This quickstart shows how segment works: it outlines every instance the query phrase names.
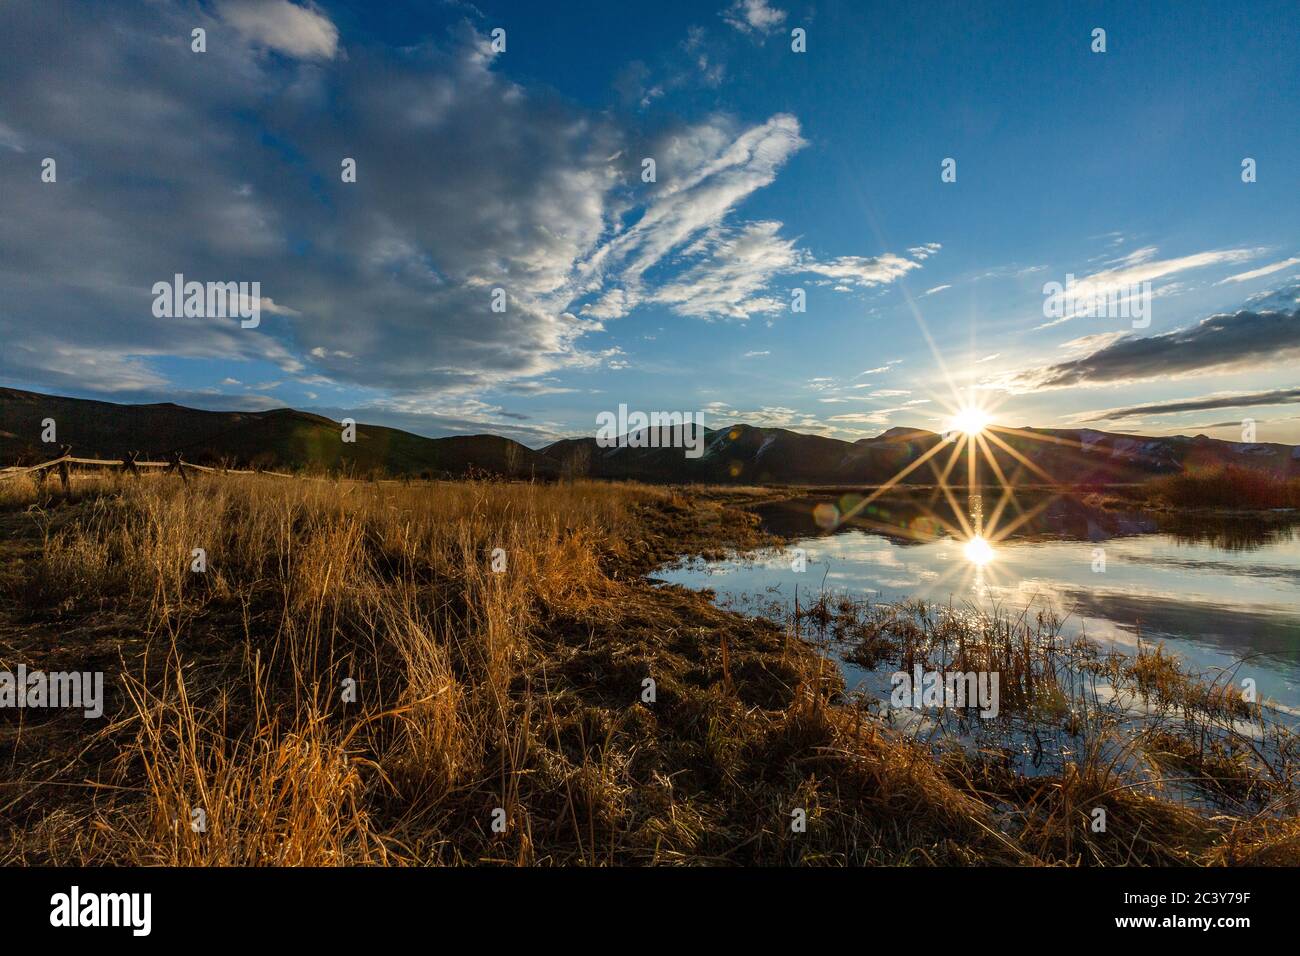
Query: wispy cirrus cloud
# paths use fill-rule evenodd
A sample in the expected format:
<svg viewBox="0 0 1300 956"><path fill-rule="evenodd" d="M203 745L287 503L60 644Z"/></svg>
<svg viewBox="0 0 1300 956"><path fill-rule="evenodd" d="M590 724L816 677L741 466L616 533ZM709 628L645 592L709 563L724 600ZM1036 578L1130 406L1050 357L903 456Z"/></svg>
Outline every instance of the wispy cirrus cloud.
<svg viewBox="0 0 1300 956"><path fill-rule="evenodd" d="M754 314L776 313L790 309L789 289L772 290L776 277L803 274L821 276L834 280L833 291L842 292L890 283L921 265L918 261L889 253L876 257L847 256L821 262L778 234L781 222L756 222L731 230L715 231L699 248L709 249L707 257L647 297L647 301L669 305L679 315L698 317L726 316L743 320Z"/></svg>
<svg viewBox="0 0 1300 956"><path fill-rule="evenodd" d="M1207 251L1173 258L1155 259L1158 249L1152 245L1135 250L1115 261L1111 267L1075 280L1070 290L1077 299L1088 300L1116 297L1122 302L1144 284L1192 270L1246 261L1261 254L1264 250L1243 248ZM1038 329L1049 328L1065 323L1088 313L1075 311L1039 325ZM1156 290L1155 295L1161 295L1160 290Z"/></svg>
<svg viewBox="0 0 1300 956"><path fill-rule="evenodd" d="M733 224L727 221L733 210L753 192L770 184L791 156L806 145L795 117L780 113L763 123L742 130L722 118L673 131L654 152L658 159L659 180L635 225L596 248L578 270L589 290L600 289L576 310L583 318L615 319L644 304L660 304L685 317L746 319L753 315L772 314L790 308L789 290L771 286L778 277L807 274L830 279L840 291L891 283L939 251L939 243L925 243L912 258L890 253L870 257L845 256L822 260L781 235L782 222L769 220ZM671 253L682 270L665 279L653 272Z"/></svg>
<svg viewBox="0 0 1300 956"><path fill-rule="evenodd" d="M1283 405L1300 403L1300 388L1287 388L1251 393L1218 393L1175 401L1151 403L1099 411L1086 412L1073 416L1071 420L1076 422L1107 421L1149 415L1166 415L1213 409Z"/></svg>
<svg viewBox="0 0 1300 956"><path fill-rule="evenodd" d="M887 362L883 365L861 371L855 378L859 378L866 375L876 375L885 373L890 371L896 366L903 363L901 359L895 359Z"/></svg>
<svg viewBox="0 0 1300 956"><path fill-rule="evenodd" d="M824 433L832 429L810 413L779 405L767 405L746 409L723 401L714 401L704 404L703 410L710 423L709 427L720 427L725 424L742 422L760 427L777 427Z"/></svg>
<svg viewBox="0 0 1300 956"><path fill-rule="evenodd" d="M765 293L776 274L788 272L798 265L800 257L794 241L781 238L778 234L781 223L768 221L752 223L734 230L714 232L701 247L708 250L707 257L650 295L651 301L669 305L678 314L695 317L726 316L743 319L755 314L778 312L789 307L788 300Z"/></svg>
<svg viewBox="0 0 1300 956"><path fill-rule="evenodd" d="M899 408L889 408L872 411L857 413L849 413L832 416L827 421L839 425L850 425L863 426L867 425L884 426L890 423L892 415L902 409Z"/></svg>
<svg viewBox="0 0 1300 956"><path fill-rule="evenodd" d="M1287 259L1252 270L1233 275L1219 281L1216 285L1249 281L1276 273L1300 264L1300 257L1292 257Z"/></svg>

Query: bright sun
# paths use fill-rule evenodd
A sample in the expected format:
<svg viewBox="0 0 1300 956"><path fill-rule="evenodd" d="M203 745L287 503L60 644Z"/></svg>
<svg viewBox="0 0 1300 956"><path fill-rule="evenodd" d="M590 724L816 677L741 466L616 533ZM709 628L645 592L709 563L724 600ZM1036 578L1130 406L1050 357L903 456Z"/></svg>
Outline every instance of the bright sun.
<svg viewBox="0 0 1300 956"><path fill-rule="evenodd" d="M979 435L991 422L991 417L983 410L973 406L968 406L959 410L951 419L951 428L964 433L969 436Z"/></svg>
<svg viewBox="0 0 1300 956"><path fill-rule="evenodd" d="M978 535L968 540L963 549L966 559L975 565L981 567L993 560L995 553L993 546L983 537Z"/></svg>

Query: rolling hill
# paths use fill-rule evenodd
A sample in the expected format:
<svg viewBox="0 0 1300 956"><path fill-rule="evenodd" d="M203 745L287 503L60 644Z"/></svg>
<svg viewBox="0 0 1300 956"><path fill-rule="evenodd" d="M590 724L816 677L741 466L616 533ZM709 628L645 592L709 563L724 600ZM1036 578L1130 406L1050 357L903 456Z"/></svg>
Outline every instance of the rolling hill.
<svg viewBox="0 0 1300 956"><path fill-rule="evenodd" d="M126 405L0 388L0 466L50 459L61 443L71 445L78 456L116 458L136 449L158 459L178 450L191 462L419 476L457 476L472 472L548 479L568 475L661 482L836 485L871 485L885 482L933 451L933 456L907 473L904 483L931 484L949 458L940 435L924 430L897 428L853 442L781 429L738 424L706 431L703 454L689 459L668 429L659 435L658 447L600 447L592 437L560 440L537 451L502 436L478 435L432 439L389 427L357 424L355 444L341 441L341 424L323 416L286 408L260 412L203 411L172 404ZM1289 477L1300 476L1300 447L1271 443L1232 443L1200 436L1145 437L1082 429L1019 429L998 431L987 443L997 467L981 461L975 477L984 484L998 481L998 472L1025 482L1054 482L1085 486L1131 483L1186 470L1232 465ZM41 443L42 422L50 417L57 423L57 444Z"/></svg>
<svg viewBox="0 0 1300 956"><path fill-rule="evenodd" d="M380 472L396 475L460 475L472 470L550 478L558 472L555 461L510 439L489 434L432 439L389 427L357 424L354 444L341 441L342 425L322 416L286 408L262 412L222 412L198 410L172 404L128 405L51 396L0 387L0 463L10 465L21 459L36 461L52 458L59 444L70 444L78 457L119 457L132 450L144 451L146 458L164 458L175 450L195 464L221 463L268 468L306 468L366 474ZM42 421L51 417L57 425L57 444L41 444Z"/></svg>
<svg viewBox="0 0 1300 956"><path fill-rule="evenodd" d="M876 437L850 442L776 428L761 428L741 424L706 432L705 453L697 460L686 459L680 448L598 447L594 438L561 440L542 450L563 461L576 457L589 463L585 473L602 478L635 478L652 481L771 484L868 485L884 483L945 442L943 437L930 431L895 427ZM980 483L993 484L1001 474L1029 483L1063 483L1086 486L1134 483L1184 470L1233 465L1290 477L1300 475L1300 448L1283 444L1226 442L1201 436L1148 438L1083 429L1023 429L997 432L986 440L997 469L980 456L975 476ZM901 479L908 484L932 484L951 455L941 448ZM967 480L963 472L954 476L959 481ZM967 467L964 455L957 467Z"/></svg>

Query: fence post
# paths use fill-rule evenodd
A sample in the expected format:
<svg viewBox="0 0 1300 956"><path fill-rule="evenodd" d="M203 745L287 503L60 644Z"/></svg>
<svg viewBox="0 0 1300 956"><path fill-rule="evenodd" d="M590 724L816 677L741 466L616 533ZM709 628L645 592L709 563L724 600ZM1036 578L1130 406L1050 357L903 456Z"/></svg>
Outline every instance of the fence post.
<svg viewBox="0 0 1300 956"><path fill-rule="evenodd" d="M61 460L58 465L58 472L63 492L66 494L70 491L70 472L67 460ZM65 458L71 455L72 449L70 445L63 445L61 448L61 458Z"/></svg>
<svg viewBox="0 0 1300 956"><path fill-rule="evenodd" d="M176 471L180 476L184 484L189 482L185 474L181 460L181 453L177 451L172 453L171 458L171 464L168 471Z"/></svg>
<svg viewBox="0 0 1300 956"><path fill-rule="evenodd" d="M131 451L126 454L122 464L123 470L138 478L139 472L136 466L136 461L140 453L139 451Z"/></svg>

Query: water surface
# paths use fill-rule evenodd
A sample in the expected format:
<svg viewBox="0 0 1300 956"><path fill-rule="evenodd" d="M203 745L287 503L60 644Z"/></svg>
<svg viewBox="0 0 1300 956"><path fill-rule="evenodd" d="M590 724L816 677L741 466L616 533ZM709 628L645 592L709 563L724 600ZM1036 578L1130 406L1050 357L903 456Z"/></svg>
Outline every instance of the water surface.
<svg viewBox="0 0 1300 956"><path fill-rule="evenodd" d="M824 591L896 601L914 597L957 605L968 602L983 608L1049 608L1066 619L1062 635L1082 634L1108 647L1131 651L1139 641L1162 643L1195 671L1214 677L1228 669L1255 680L1261 697L1300 712L1300 515L1282 513L1247 516L1174 516L1108 508L1070 496L1041 495L1001 506L997 494L973 495L951 502L937 493L921 492L877 501L859 510L857 496L793 499L757 508L767 529L789 540L784 550L689 563L655 572L661 581L714 590L720 602L755 607L755 597L793 609L797 591L802 605ZM845 667L850 686L863 676ZM807 569L795 571L802 550Z"/></svg>

